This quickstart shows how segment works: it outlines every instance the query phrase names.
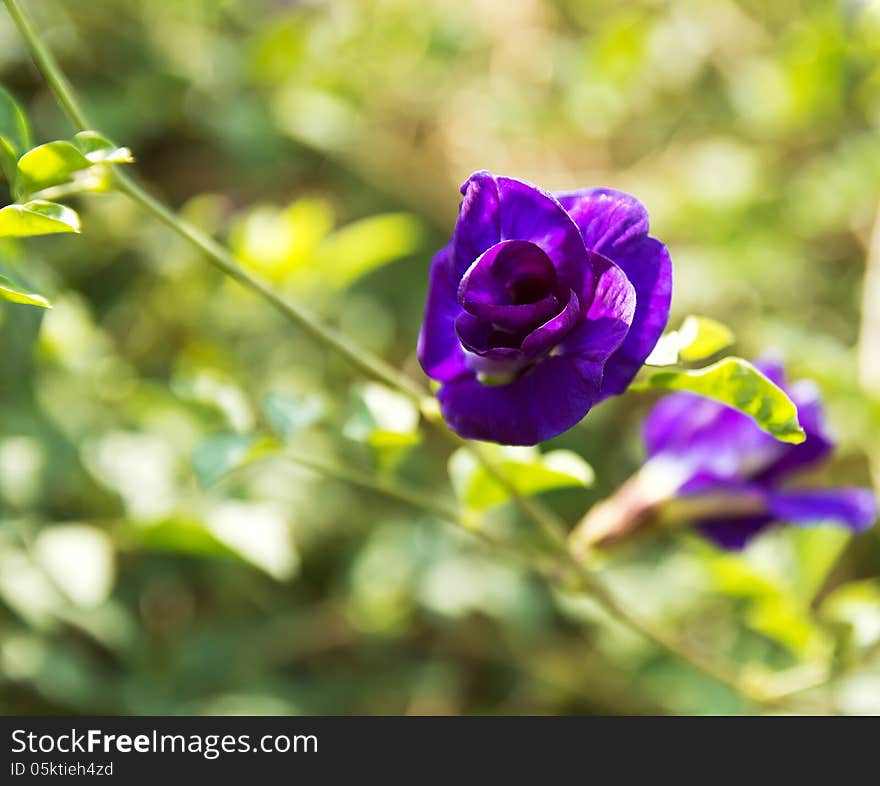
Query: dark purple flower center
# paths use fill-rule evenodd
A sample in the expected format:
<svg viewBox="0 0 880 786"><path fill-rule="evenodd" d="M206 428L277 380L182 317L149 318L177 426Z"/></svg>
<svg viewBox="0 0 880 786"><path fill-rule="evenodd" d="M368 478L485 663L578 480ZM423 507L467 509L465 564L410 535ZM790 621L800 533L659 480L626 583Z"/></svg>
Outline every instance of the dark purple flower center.
<svg viewBox="0 0 880 786"><path fill-rule="evenodd" d="M507 289L512 306L536 303L553 293L553 282L546 277L526 274L507 283Z"/></svg>
<svg viewBox="0 0 880 786"><path fill-rule="evenodd" d="M455 323L457 335L463 347L470 353L481 358L475 365L481 369L488 364L496 374L506 370L513 375L539 359L562 339L574 323L580 307L577 297L559 282L555 266L543 250L531 242L519 240L508 240L496 244L475 261L462 278L458 291L459 302L464 310Z"/></svg>

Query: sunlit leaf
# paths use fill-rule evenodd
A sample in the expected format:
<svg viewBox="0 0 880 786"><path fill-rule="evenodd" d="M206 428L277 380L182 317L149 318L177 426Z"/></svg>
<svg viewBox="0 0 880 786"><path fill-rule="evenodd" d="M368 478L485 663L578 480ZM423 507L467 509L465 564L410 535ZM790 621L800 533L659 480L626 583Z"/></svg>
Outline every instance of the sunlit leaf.
<svg viewBox="0 0 880 786"><path fill-rule="evenodd" d="M258 204L249 209L234 225L230 235L230 241L237 255L245 264L278 281L284 280L293 273L301 271L305 274L314 269L316 264L315 254L320 241L333 229L334 217L332 206L324 200L313 198L302 198L283 208L270 204Z"/></svg>
<svg viewBox="0 0 880 786"><path fill-rule="evenodd" d="M272 392L264 396L262 400L262 411L264 416L275 434L284 439L317 423L322 417L324 413L324 401L316 395L310 395L297 398Z"/></svg>
<svg viewBox="0 0 880 786"><path fill-rule="evenodd" d="M22 197L47 188L69 182L76 172L91 167L92 163L77 146L70 142L59 140L40 145L23 154L18 162L18 174L16 184L16 191Z"/></svg>
<svg viewBox="0 0 880 786"><path fill-rule="evenodd" d="M0 275L0 300L5 300L10 302L36 306L44 308L51 308L52 306L46 298L41 295L34 293L29 293L4 276Z"/></svg>
<svg viewBox="0 0 880 786"><path fill-rule="evenodd" d="M824 619L848 625L852 635L852 642L857 649L863 650L880 645L880 580L875 578L847 583L834 589L821 604L820 613Z"/></svg>
<svg viewBox="0 0 880 786"><path fill-rule="evenodd" d="M369 383L358 390L354 404L354 412L344 427L344 434L351 439L370 445L376 452L380 465L387 467L393 466L401 460L409 448L419 443L421 437L418 429L419 412L412 400L397 392L376 383Z"/></svg>
<svg viewBox="0 0 880 786"><path fill-rule="evenodd" d="M787 536L795 555L794 561L792 591L808 603L819 594L853 536L847 528L831 525L824 526L792 527L788 529Z"/></svg>
<svg viewBox="0 0 880 786"><path fill-rule="evenodd" d="M222 373L210 368L197 368L188 373L181 373L173 379L173 388L176 394L184 398L198 403L222 414L230 427L237 433L243 433L251 430L255 422L249 399L235 380Z"/></svg>
<svg viewBox="0 0 880 786"><path fill-rule="evenodd" d="M774 596L767 596L753 601L746 612L745 619L747 625L754 630L776 641L801 658L822 658L828 655L831 646L827 636L818 626L807 608L797 604L790 596L780 593Z"/></svg>
<svg viewBox="0 0 880 786"><path fill-rule="evenodd" d="M732 344L735 338L731 330L721 323L707 317L690 315L686 318L679 329L663 335L645 362L649 366L665 366L674 365L680 362L694 362L706 359Z"/></svg>
<svg viewBox="0 0 880 786"><path fill-rule="evenodd" d="M13 182L16 170L16 163L20 155L31 147L31 133L29 123L24 112L9 92L0 86L0 168L9 182Z"/></svg>
<svg viewBox="0 0 880 786"><path fill-rule="evenodd" d="M136 527L133 533L139 547L150 550L164 551L204 558L219 558L232 559L254 565L277 579L288 579L298 565L298 556L286 524L276 511L264 505L232 502L223 504L211 511L206 521L173 518Z"/></svg>
<svg viewBox="0 0 880 786"><path fill-rule="evenodd" d="M137 538L138 544L144 548L160 551L166 551L208 557L235 557L236 553L219 539L201 522L182 519L169 519L139 526L133 530L132 535Z"/></svg>
<svg viewBox="0 0 880 786"><path fill-rule="evenodd" d="M53 202L35 200L22 204L13 204L0 209L0 237L20 237L71 232L80 233L80 220L78 214L70 208Z"/></svg>
<svg viewBox="0 0 880 786"><path fill-rule="evenodd" d="M109 537L104 531L96 527L78 524L48 527L42 530L35 542L35 556L55 585L75 604L88 607L96 606L107 599L112 589L115 573L115 554Z"/></svg>
<svg viewBox="0 0 880 786"><path fill-rule="evenodd" d="M130 163L134 160L130 150L125 147L119 147L95 131L83 131L76 134L73 139L74 144L91 163Z"/></svg>
<svg viewBox="0 0 880 786"><path fill-rule="evenodd" d="M792 595L784 581L765 567L758 567L739 554L715 553L711 556L707 556L703 563L716 591L728 597L741 599L745 606L744 622L752 630L776 642L801 658L824 658L830 653L831 641L815 622L809 608L809 602L800 600Z"/></svg>
<svg viewBox="0 0 880 786"><path fill-rule="evenodd" d="M292 577L299 567L300 559L288 522L281 507L269 503L232 501L225 501L210 511L206 523L213 535L234 551L244 560L260 569L277 580L283 581Z"/></svg>
<svg viewBox="0 0 880 786"><path fill-rule="evenodd" d="M254 437L236 434L218 434L210 436L197 445L193 452L192 461L197 480L203 488L209 487L246 462L255 443Z"/></svg>
<svg viewBox="0 0 880 786"><path fill-rule="evenodd" d="M760 427L781 441L796 444L803 442L806 436L799 424L796 406L784 392L744 358L729 357L701 369L691 370L674 370L655 372L644 382L638 385L639 390L651 388L688 392L714 399L736 409L752 418Z"/></svg>
<svg viewBox="0 0 880 786"><path fill-rule="evenodd" d="M497 468L513 485L520 495L527 496L561 488L588 487L593 483L594 475L592 468L576 453L566 450L558 450L543 454L535 448L502 448L495 450L489 448ZM450 457L449 468L450 476L457 495L466 507L478 511L502 504L509 500L508 492L467 449L459 449Z"/></svg>
<svg viewBox="0 0 880 786"><path fill-rule="evenodd" d="M331 284L340 287L348 286L356 280L390 262L413 253L420 247L422 233L420 224L413 215L402 213L376 215L352 223L333 233L320 245L319 254L321 262L319 266L321 278Z"/></svg>

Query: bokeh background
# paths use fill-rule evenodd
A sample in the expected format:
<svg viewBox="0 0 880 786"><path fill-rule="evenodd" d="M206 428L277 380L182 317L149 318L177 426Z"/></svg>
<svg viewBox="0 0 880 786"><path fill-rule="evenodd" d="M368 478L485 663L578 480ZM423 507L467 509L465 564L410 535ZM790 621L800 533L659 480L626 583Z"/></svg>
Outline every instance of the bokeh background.
<svg viewBox="0 0 880 786"><path fill-rule="evenodd" d="M516 175L555 189L604 184L632 191L650 208L654 233L670 245L675 266L674 323L689 312L709 315L733 327L742 356L782 353L792 376L818 380L841 445L819 481L867 486L880 458L880 272L865 286L880 185L880 3L836 0L601 0L311 0L98 0L89 3L34 0L29 7L101 131L135 151L138 174L191 220L230 243L243 262L369 348L420 379L414 351L431 255L450 235L460 184L474 168ZM589 602L567 597L417 511L272 459L218 478L241 439L282 423L301 451L341 455L350 463L451 495L445 442L414 432L415 413L344 366L117 194L79 198L83 235L0 241L2 268L52 298L53 311L0 303L0 706L6 713L738 713L755 711L734 694L615 625ZM832 686L805 697L817 712L880 713L880 542L876 529L856 538L822 527L771 531L741 555L723 554L687 534L650 538L610 554L604 567L615 588L639 611L744 670L785 669L792 678L832 670ZM655 396L634 392L602 405L549 447L574 450L594 466L595 484L548 493L544 500L572 522L629 476L642 460L640 424ZM0 80L27 107L40 142L71 134L5 13L0 13ZM501 506L488 515L515 524L515 512Z"/></svg>

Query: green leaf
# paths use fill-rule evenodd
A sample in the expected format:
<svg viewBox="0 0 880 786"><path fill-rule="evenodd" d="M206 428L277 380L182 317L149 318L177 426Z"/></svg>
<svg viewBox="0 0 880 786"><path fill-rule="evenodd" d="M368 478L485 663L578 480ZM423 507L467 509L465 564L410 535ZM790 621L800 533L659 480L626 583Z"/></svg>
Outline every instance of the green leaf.
<svg viewBox="0 0 880 786"><path fill-rule="evenodd" d="M0 209L0 237L20 237L80 231L80 219L75 211L60 204L39 200L35 200L22 204L13 204Z"/></svg>
<svg viewBox="0 0 880 786"><path fill-rule="evenodd" d="M117 146L105 137L94 131L86 131L78 132L73 139L74 144L91 163L132 163L134 159L129 148Z"/></svg>
<svg viewBox="0 0 880 786"><path fill-rule="evenodd" d="M38 146L25 153L18 161L18 174L16 184L16 191L22 197L49 187L69 182L77 171L90 168L93 164L76 145L66 141L53 141Z"/></svg>
<svg viewBox="0 0 880 786"><path fill-rule="evenodd" d="M13 182L15 177L17 160L22 153L31 147L31 131L27 117L21 108L9 92L0 86L0 166L8 181Z"/></svg>
<svg viewBox="0 0 880 786"><path fill-rule="evenodd" d="M846 583L834 589L820 605L820 616L826 620L842 623L850 628L852 643L857 650L866 650L880 645L880 580L875 578Z"/></svg>
<svg viewBox="0 0 880 786"><path fill-rule="evenodd" d="M578 454L567 450L558 450L542 454L535 448L485 448L494 454L495 464L499 471L507 477L520 495L527 496L561 488L592 486L594 478L593 470ZM474 457L467 449L459 449L450 457L449 470L454 489L461 502L469 509L479 511L509 502L509 494Z"/></svg>
<svg viewBox="0 0 880 786"><path fill-rule="evenodd" d="M649 366L665 366L674 365L680 362L694 362L706 359L732 344L735 339L733 332L727 326L710 318L690 315L683 322L681 328L663 335L645 362Z"/></svg>
<svg viewBox="0 0 880 786"><path fill-rule="evenodd" d="M132 528L132 534L138 538L138 545L148 549L181 553L204 557L225 557L238 558L236 552L223 543L200 522L181 519L170 519Z"/></svg>
<svg viewBox="0 0 880 786"><path fill-rule="evenodd" d="M356 280L390 262L413 253L419 248L422 235L421 226L414 216L404 213L396 213L373 216L351 223L327 237L318 250L319 261L314 268L321 270L321 279L336 287L346 287Z"/></svg>
<svg viewBox="0 0 880 786"><path fill-rule="evenodd" d="M701 369L691 370L673 370L656 372L644 382L637 385L635 389L648 389L652 388L677 391L686 391L717 400L751 417L757 425L781 441L794 444L802 443L807 438L798 421L797 408L788 395L746 360L736 357L729 357Z"/></svg>
<svg viewBox="0 0 880 786"><path fill-rule="evenodd" d="M776 642L803 660L825 660L830 652L831 640L817 624L807 601L801 601L791 593L789 586L767 565L756 565L742 555L707 550L705 559L701 562L715 591L732 599L741 599L743 608L743 621L748 628Z"/></svg>
<svg viewBox="0 0 880 786"><path fill-rule="evenodd" d="M5 276L0 275L0 300L5 300L11 302L37 306L44 308L51 308L52 306L46 298L38 294L26 292Z"/></svg>
<svg viewBox="0 0 880 786"><path fill-rule="evenodd" d="M414 445L418 444L421 438L418 428L419 420L419 410L409 398L378 383L368 383L358 390L355 398L353 414L344 425L343 432L346 437L369 445L373 450L381 467L387 469L397 465Z"/></svg>
<svg viewBox="0 0 880 786"><path fill-rule="evenodd" d="M235 469L241 466L248 460L255 443L255 437L236 434L216 434L205 439L195 447L192 457L192 464L199 484L204 488L210 487Z"/></svg>
<svg viewBox="0 0 880 786"><path fill-rule="evenodd" d="M324 416L324 401L316 395L309 395L297 398L277 393L268 393L263 398L261 404L263 414L274 433L282 439L286 439L298 432L310 427L319 421Z"/></svg>

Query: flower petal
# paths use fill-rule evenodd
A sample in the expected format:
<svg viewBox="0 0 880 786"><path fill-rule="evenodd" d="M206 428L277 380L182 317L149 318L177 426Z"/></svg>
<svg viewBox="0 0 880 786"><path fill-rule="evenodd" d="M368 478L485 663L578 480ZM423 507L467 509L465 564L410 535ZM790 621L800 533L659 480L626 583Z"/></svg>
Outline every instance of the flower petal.
<svg viewBox="0 0 880 786"><path fill-rule="evenodd" d="M477 258L501 240L522 240L531 242L540 247L552 261L565 287L581 292L585 286L591 287L589 271L584 255L584 243L574 222L554 196L540 188L517 179L505 177L496 177L484 170L474 173L462 186L463 197L453 239L454 259L454 273L460 279Z"/></svg>
<svg viewBox="0 0 880 786"><path fill-rule="evenodd" d="M666 246L653 238L645 237L630 248L615 254L613 259L624 271L635 289L637 299L635 313L629 333L619 349L607 364L602 389L602 397L620 394L626 390L663 333L668 322L672 290L672 263Z"/></svg>
<svg viewBox="0 0 880 786"><path fill-rule="evenodd" d="M644 421L643 432L649 457L663 455L672 458L683 466L683 475L687 478L709 475L721 479L748 478L764 470L784 454L789 447L762 430L746 415L712 400L682 391L662 398Z"/></svg>
<svg viewBox="0 0 880 786"><path fill-rule="evenodd" d="M584 358L605 364L621 344L628 332L632 321L636 303L636 295L633 287L621 269L605 257L591 252L588 256L597 275L597 283L593 299L582 323L560 347L561 353L572 353Z"/></svg>
<svg viewBox="0 0 880 786"><path fill-rule="evenodd" d="M559 200L578 226L587 248L608 257L624 270L635 288L637 296L636 312L628 335L618 351L607 363L602 389L602 397L619 394L626 389L652 350L667 324L672 293L672 263L665 245L647 235L649 228L649 216L643 205L631 195L611 189L599 188L559 194Z"/></svg>
<svg viewBox="0 0 880 786"><path fill-rule="evenodd" d="M835 489L801 489L779 492L771 492L768 496L770 509L776 518L785 522L806 526L814 524L833 523L846 527L856 532L860 532L870 527L877 519L878 513L876 496L869 488L837 488Z"/></svg>
<svg viewBox="0 0 880 786"><path fill-rule="evenodd" d="M600 273L594 299L583 320L559 346L559 354L552 354L509 383L495 386L482 384L473 376L464 376L444 384L438 394L445 421L461 436L513 445L532 445L556 436L572 427L585 416L595 401L599 391L604 363L626 335L634 309L635 293L623 272L608 260L598 255L591 255L590 260Z"/></svg>
<svg viewBox="0 0 880 786"><path fill-rule="evenodd" d="M624 192L606 188L592 188L557 194L559 201L578 227L587 248L602 254L616 261L615 254L625 249L633 242L644 238L649 230L649 217L646 209L636 198Z"/></svg>
<svg viewBox="0 0 880 786"><path fill-rule="evenodd" d="M586 248L578 227L556 198L550 193L536 186L514 178L498 177L497 181L501 210L501 239L517 239L528 240L541 248L553 262L560 281L564 286L580 293L586 289L592 289L590 270L585 253Z"/></svg>
<svg viewBox="0 0 880 786"><path fill-rule="evenodd" d="M570 355L549 357L509 383L495 386L482 384L473 376L463 376L444 384L438 394L444 418L451 428L463 437L512 445L533 445L556 436L578 423L589 410L598 392L601 379L601 363Z"/></svg>
<svg viewBox="0 0 880 786"><path fill-rule="evenodd" d="M505 329L525 334L561 311L562 305L556 296L558 285L555 268L545 253L536 245L526 241L511 240L500 242L481 255L464 274L458 289L458 298L462 307L472 314Z"/></svg>
<svg viewBox="0 0 880 786"><path fill-rule="evenodd" d="M497 184L494 176L486 170L474 172L461 187L462 199L452 241L453 253L453 270L455 281L459 280L472 263L486 251L501 240L500 217L500 202Z"/></svg>
<svg viewBox="0 0 880 786"><path fill-rule="evenodd" d="M487 323L492 324L502 329L522 336L551 319L563 310L563 306L555 295L550 295L534 303L519 305L488 305L471 303L467 312Z"/></svg>
<svg viewBox="0 0 880 786"><path fill-rule="evenodd" d="M455 329L455 319L462 311L456 296L457 287L452 278L450 251L448 247L437 253L432 261L429 278L429 287L424 318L419 336L417 352L419 360L426 374L441 382L455 377L466 372L465 354L460 345Z"/></svg>
<svg viewBox="0 0 880 786"><path fill-rule="evenodd" d="M471 352L482 355L501 349L519 351L521 335L498 329L492 324L464 311L458 317L455 322L455 330L459 340L465 349Z"/></svg>
<svg viewBox="0 0 880 786"><path fill-rule="evenodd" d="M577 323L581 315L579 300L575 292L571 291L567 305L561 312L534 330L526 336L521 345L522 352L528 359L533 359L546 352L561 343Z"/></svg>
<svg viewBox="0 0 880 786"><path fill-rule="evenodd" d="M709 520L699 523L698 528L702 535L720 547L727 550L742 550L752 538L770 526L773 522L773 517L769 515L756 515L754 516L735 517L713 520Z"/></svg>

